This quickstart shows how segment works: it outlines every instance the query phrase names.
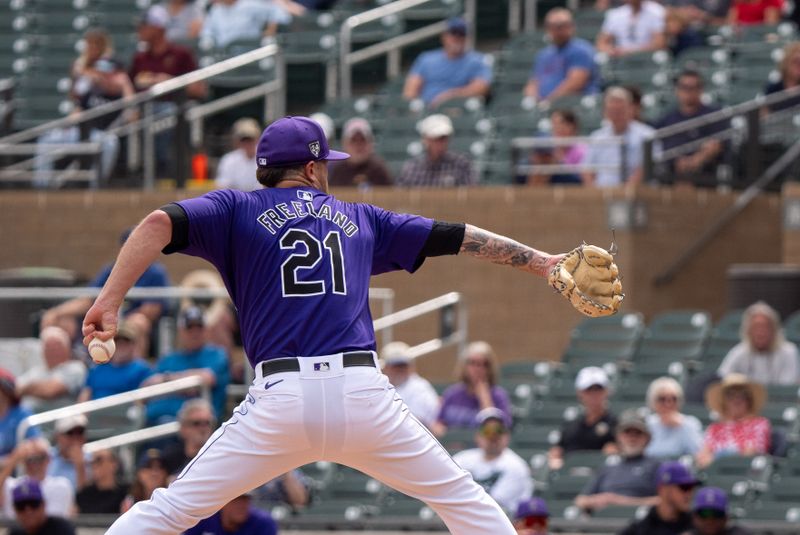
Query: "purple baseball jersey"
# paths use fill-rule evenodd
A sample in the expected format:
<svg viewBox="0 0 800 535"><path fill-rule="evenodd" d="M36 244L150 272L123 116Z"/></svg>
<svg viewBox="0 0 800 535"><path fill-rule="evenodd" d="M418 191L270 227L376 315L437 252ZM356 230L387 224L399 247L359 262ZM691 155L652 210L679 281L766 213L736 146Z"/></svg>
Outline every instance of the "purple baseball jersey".
<svg viewBox="0 0 800 535"><path fill-rule="evenodd" d="M352 350L375 349L375 338L368 302L369 276L399 269L414 272L420 265L419 254L431 231L433 221L423 217L394 213L371 205L346 203L313 188L270 188L249 192L220 189L197 198L178 202L187 215L189 223L189 245L180 252L206 259L217 268L238 311L243 343L251 365L272 358L325 355Z"/></svg>

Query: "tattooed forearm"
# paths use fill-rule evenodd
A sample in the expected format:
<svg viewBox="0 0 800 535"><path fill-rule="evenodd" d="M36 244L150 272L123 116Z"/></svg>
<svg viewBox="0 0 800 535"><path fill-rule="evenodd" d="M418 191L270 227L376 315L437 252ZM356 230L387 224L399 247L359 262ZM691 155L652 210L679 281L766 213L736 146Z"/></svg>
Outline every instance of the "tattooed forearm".
<svg viewBox="0 0 800 535"><path fill-rule="evenodd" d="M464 238L461 248L461 252L469 254L478 258L487 259L498 264L507 265L542 276L546 276L550 268L554 263L553 256L517 242L509 238L467 224Z"/></svg>

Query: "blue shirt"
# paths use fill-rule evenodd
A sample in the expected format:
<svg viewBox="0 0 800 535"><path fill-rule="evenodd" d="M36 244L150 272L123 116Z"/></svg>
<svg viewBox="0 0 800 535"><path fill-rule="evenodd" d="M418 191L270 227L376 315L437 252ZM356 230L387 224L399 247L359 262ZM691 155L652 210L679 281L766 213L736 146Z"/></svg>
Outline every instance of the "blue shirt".
<svg viewBox="0 0 800 535"><path fill-rule="evenodd" d="M432 220L416 216L396 214L371 205L347 203L312 188L269 188L250 192L218 190L197 198L178 202L188 217L188 245L181 252L205 258L218 269L238 312L244 348L251 364L278 357L329 355L344 351L375 349L375 337L368 302L370 276L401 269L413 272L419 267L418 256L432 228Z"/></svg>
<svg viewBox="0 0 800 535"><path fill-rule="evenodd" d="M477 79L485 80L489 84L492 80L492 70L483 55L474 51L469 51L457 58L453 59L449 58L442 49L422 53L411 67L410 74L421 76L424 81L421 92L421 99L428 105L436 96L447 90L465 86Z"/></svg>
<svg viewBox="0 0 800 535"><path fill-rule="evenodd" d="M50 461L48 465L47 472L47 476L59 476L68 479L72 485L73 489L77 489L77 472L76 467L72 462L61 455L57 447L52 446L50 450ZM84 465L84 470L88 471L88 467L90 463L91 454L84 453L85 464Z"/></svg>
<svg viewBox="0 0 800 535"><path fill-rule="evenodd" d="M0 456L9 454L17 446L17 428L22 420L33 414L30 410L20 405L18 405L10 408L4 417L0 421ZM37 427L29 427L26 432L25 437L26 439L40 436L41 434Z"/></svg>
<svg viewBox="0 0 800 535"><path fill-rule="evenodd" d="M691 415L682 415L682 424L675 427L669 427L663 424L658 414L652 414L647 417L647 424L651 434L651 439L645 451L646 457L659 458L675 458L685 455L695 455L700 449L703 442L703 430L702 425L698 419Z"/></svg>
<svg viewBox="0 0 800 535"><path fill-rule="evenodd" d="M207 344L198 350L191 352L178 351L162 357L158 362L155 369L155 373L179 372L191 369L204 368L210 369L216 375L216 382L211 392L212 396L212 402L217 418L221 417L224 412L226 389L230 379L229 375L228 360L223 349L219 347ZM196 394L192 393L188 395L184 392L171 396L156 399L147 404L147 422L161 422L173 420L184 402L191 397L196 397Z"/></svg>
<svg viewBox="0 0 800 535"><path fill-rule="evenodd" d="M266 25L272 22L285 26L291 22L291 15L283 8L272 2L265 2L258 0L237 0L232 4L226 4L218 2L214 2L204 20L200 36L202 40L209 40L217 47L224 47L237 40L259 40Z"/></svg>
<svg viewBox="0 0 800 535"><path fill-rule="evenodd" d="M92 400L137 389L143 381L152 374L152 370L144 361L136 359L119 365L113 360L106 364L95 366L89 370L85 386L91 388L92 394Z"/></svg>
<svg viewBox="0 0 800 535"><path fill-rule="evenodd" d="M133 286L142 288L149 287L163 287L170 286L169 278L165 267L157 261L150 265L136 282ZM89 285L91 287L102 288L108 279L113 268L113 262L104 266ZM156 302L162 305L162 310L166 309L169 304L165 301L158 300L138 301L128 301L127 311L129 312L138 308L146 302Z"/></svg>
<svg viewBox="0 0 800 535"><path fill-rule="evenodd" d="M578 38L573 38L561 48L551 44L537 54L531 73L531 78L536 80L540 97L545 98L557 88L566 78L570 70L577 68L588 70L590 74L589 80L583 89L582 94L593 94L597 92L599 87L599 76L597 67L594 61L594 48L588 41Z"/></svg>
<svg viewBox="0 0 800 535"><path fill-rule="evenodd" d="M268 513L251 507L249 516L243 525L237 531L224 531L222 527L221 514L219 511L210 517L201 521L195 526L185 531L183 535L274 535L278 533L277 524Z"/></svg>

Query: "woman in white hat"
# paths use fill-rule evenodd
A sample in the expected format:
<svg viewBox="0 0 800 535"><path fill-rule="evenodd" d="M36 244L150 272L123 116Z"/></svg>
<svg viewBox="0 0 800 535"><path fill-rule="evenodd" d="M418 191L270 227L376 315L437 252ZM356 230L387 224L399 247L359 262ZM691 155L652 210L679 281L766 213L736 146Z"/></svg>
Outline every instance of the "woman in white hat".
<svg viewBox="0 0 800 535"><path fill-rule="evenodd" d="M728 455L755 455L768 453L770 445L771 427L769 420L759 415L766 401L766 391L762 385L752 382L743 374L730 374L720 382L709 387L706 392L706 403L709 408L719 414L720 420L712 424L707 429L703 446L697 457L697 462L700 467L708 466L717 457Z"/></svg>

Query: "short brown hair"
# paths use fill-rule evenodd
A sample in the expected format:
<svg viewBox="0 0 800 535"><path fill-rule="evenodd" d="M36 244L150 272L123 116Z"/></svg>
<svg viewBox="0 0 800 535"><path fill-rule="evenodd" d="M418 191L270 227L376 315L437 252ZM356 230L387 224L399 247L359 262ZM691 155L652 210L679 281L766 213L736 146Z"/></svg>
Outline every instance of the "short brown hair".
<svg viewBox="0 0 800 535"><path fill-rule="evenodd" d="M305 165L294 165L296 166L257 168L256 177L259 183L268 188L275 187L280 182L296 172L302 174Z"/></svg>

